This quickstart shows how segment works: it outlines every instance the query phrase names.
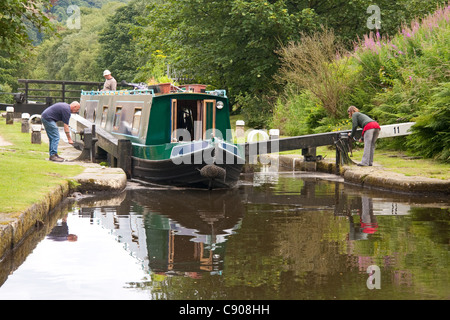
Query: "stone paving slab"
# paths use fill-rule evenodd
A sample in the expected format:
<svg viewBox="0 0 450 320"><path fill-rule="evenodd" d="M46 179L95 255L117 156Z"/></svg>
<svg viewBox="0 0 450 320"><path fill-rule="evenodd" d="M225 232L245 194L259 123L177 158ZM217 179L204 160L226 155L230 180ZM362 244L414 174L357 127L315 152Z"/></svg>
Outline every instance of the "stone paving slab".
<svg viewBox="0 0 450 320"><path fill-rule="evenodd" d="M84 172L72 178L79 186L74 191L85 193L104 192L106 191L111 192L119 192L126 188L127 178L125 172L120 168L112 168L103 166L99 164L86 161L82 161L76 160L82 152L66 142L66 139L61 139L58 148L58 154L67 161L60 164L63 165L79 165L85 167ZM42 134L42 140L46 142L49 141L44 131Z"/></svg>

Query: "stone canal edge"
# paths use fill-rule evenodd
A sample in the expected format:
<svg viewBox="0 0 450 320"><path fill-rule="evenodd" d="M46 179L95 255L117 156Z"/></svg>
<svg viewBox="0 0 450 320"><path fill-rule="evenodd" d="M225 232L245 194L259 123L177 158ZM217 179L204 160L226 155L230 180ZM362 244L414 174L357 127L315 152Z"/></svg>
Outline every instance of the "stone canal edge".
<svg viewBox="0 0 450 320"><path fill-rule="evenodd" d="M339 175L344 178L344 182L362 187L371 188L408 194L415 194L445 196L450 195L450 179L446 180L416 176L406 176L402 174L393 172L381 166L360 167L355 165L343 165L339 171ZM272 161L278 161L278 165L288 170L315 171L336 174L336 165L333 159L328 161L324 160L315 162L304 162L302 156L296 155L269 155L273 159L265 160L267 162Z"/></svg>
<svg viewBox="0 0 450 320"><path fill-rule="evenodd" d="M9 216L4 214L0 218L0 261L16 248L34 230L47 220L48 213L74 192L87 193L93 193L106 192L111 193L124 191L127 184L127 176L121 168L110 168L91 163L81 162L71 162L85 167L84 172L70 180L63 183L52 190L39 202L34 204L22 213ZM340 175L344 178L344 182L365 187L387 190L404 193L433 194L446 196L450 195L450 180L444 180L420 177L409 177L389 171L381 167L361 167L353 166L341 166ZM271 161L277 161L277 165L288 170L318 171L335 174L336 170L335 163L322 160L315 163L304 162L302 156L290 155L280 156L269 155Z"/></svg>

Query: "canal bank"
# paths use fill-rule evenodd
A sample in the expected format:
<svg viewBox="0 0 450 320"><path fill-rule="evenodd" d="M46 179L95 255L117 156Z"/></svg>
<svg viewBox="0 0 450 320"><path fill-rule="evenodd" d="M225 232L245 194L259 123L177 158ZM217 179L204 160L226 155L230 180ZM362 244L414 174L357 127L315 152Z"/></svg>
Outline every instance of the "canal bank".
<svg viewBox="0 0 450 320"><path fill-rule="evenodd" d="M48 216L49 212L58 206L62 201L68 197L76 197L82 194L86 195L105 192L110 193L119 192L126 188L127 180L126 174L119 168L111 168L92 163L76 160L81 152L77 150L61 139L59 147L59 155L67 160L60 165L63 166L80 166L84 168L82 173L63 181L49 190L41 199L21 212L0 213L0 261L9 253L19 247L23 240L29 235L35 231L41 229L43 225L48 224ZM3 147L13 148L15 146L1 137L0 142ZM42 142L47 144L48 142L45 132L42 132Z"/></svg>
<svg viewBox="0 0 450 320"><path fill-rule="evenodd" d="M345 182L362 187L379 189L402 193L443 195L446 196L450 194L450 180L417 176L409 176L395 172L375 163L374 166L361 167L354 165L343 165L339 170L339 174L343 177ZM278 162L279 167L294 171L314 171L337 174L336 165L334 159L317 161L318 162L305 162L303 156L291 154L289 155L268 155L269 159L265 161Z"/></svg>

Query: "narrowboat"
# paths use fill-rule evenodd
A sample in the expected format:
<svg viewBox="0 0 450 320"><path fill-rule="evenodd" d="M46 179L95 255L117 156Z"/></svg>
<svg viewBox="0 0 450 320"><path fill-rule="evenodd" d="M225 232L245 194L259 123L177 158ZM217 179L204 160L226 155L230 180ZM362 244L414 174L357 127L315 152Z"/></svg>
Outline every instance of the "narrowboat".
<svg viewBox="0 0 450 320"><path fill-rule="evenodd" d="M153 184L183 187L208 188L233 188L237 184L244 161L244 150L234 143L231 131L228 99L224 90L205 91L206 85L191 85L175 86L169 83L145 87L135 85L133 89L113 91L82 91L79 115L120 139L129 139L132 144L131 167L131 179Z"/></svg>

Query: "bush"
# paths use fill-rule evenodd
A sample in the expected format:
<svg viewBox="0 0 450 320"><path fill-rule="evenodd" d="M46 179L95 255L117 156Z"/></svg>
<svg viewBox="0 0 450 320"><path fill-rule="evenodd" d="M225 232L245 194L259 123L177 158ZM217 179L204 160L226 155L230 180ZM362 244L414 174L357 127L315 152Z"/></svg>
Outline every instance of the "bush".
<svg viewBox="0 0 450 320"><path fill-rule="evenodd" d="M440 84L437 88L433 88L433 94L431 103L424 109L422 114L415 119L416 123L412 128L414 134L408 137L408 147L416 153L429 157L435 158L446 162L450 162L450 133L449 129L450 125L450 82Z"/></svg>
<svg viewBox="0 0 450 320"><path fill-rule="evenodd" d="M347 129L348 120L344 111L350 105L354 105L383 125L402 122L415 121L414 134L403 138L396 138L395 147L403 150L406 146L411 151L426 157L432 157L448 162L450 153L449 149L450 63L450 4L421 20L415 20L409 25L404 25L399 33L391 39L383 38L377 33L367 35L357 45L354 52L345 54L341 51L337 58L319 51L330 52L332 34L314 35L301 44L290 44L280 52L283 64L278 78L289 84L290 91L284 94L284 98L278 100L275 108L273 121L285 134L302 134Z"/></svg>
<svg viewBox="0 0 450 320"><path fill-rule="evenodd" d="M293 92L286 93L287 97L279 97L274 107L273 116L271 127L274 128L280 128L281 134L286 135L293 136L309 134L313 133L312 128L316 127L316 116L318 107L313 98L311 93L307 91L304 91L300 93Z"/></svg>
<svg viewBox="0 0 450 320"><path fill-rule="evenodd" d="M258 128L256 129L267 127L272 117L272 109L271 100L267 96L248 93L246 94L240 94L236 96L236 102L247 125L252 128Z"/></svg>
<svg viewBox="0 0 450 320"><path fill-rule="evenodd" d="M288 83L294 85L300 90L307 90L314 95L315 99L319 100L321 104L330 116L337 118L345 113L343 111L344 100L343 98L350 87L349 82L351 78L348 71L352 69L347 67L350 60L344 57L346 52L341 44L337 42L334 34L332 30L323 29L322 32L317 32L311 35L301 33L301 40L298 42L292 42L282 48L277 52L280 56L282 64L278 73L275 78L281 83ZM336 57L343 57L342 59L336 59Z"/></svg>

